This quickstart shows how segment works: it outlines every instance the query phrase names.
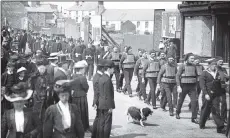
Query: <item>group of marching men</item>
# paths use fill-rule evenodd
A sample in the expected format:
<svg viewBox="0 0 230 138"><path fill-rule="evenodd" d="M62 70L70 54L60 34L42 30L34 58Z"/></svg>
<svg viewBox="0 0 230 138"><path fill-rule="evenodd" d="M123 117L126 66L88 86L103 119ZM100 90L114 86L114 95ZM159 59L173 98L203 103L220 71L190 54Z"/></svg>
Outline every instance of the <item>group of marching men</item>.
<svg viewBox="0 0 230 138"><path fill-rule="evenodd" d="M26 54L19 54L11 55L6 70L2 75L1 79L2 91L2 110L1 137L14 138L38 137L49 138L70 138L74 137L83 138L85 132L89 131L89 123L87 94L89 87L86 76L93 82L94 96L93 106L97 109L96 117L94 121L92 133L92 138L109 138L112 124L112 112L115 107L113 82L111 80L114 73L116 80L116 92L128 93L129 97L133 97L132 92L131 83L133 75L137 78L138 82L137 91L140 100L143 97L145 103L149 104L152 103L153 109L157 109L156 104L157 97L161 92L161 107L165 112L165 107L168 102L170 116L174 116L174 108L176 108L176 118L180 120L180 114L182 105L187 94L190 95L192 116L191 121L194 123L199 123L201 129L205 129L205 123L212 111L212 116L217 125L217 132L222 134L226 130L224 123L227 119L226 84L229 78L227 74L226 69L222 67L223 63L222 58L218 57L208 61L208 69L199 64L199 58L195 57L192 53L186 54L184 58L184 63L178 66L175 60L175 54L168 52L169 53L160 52L159 58L156 51L152 50L149 53L143 49L139 51L139 55L135 56L132 51L132 47L125 47L125 52L122 54L116 46L111 52L109 47L101 45L96 49L91 43L83 51L81 46L76 46L75 50L71 52L73 56L69 56L59 53L52 53L47 57L43 56L42 51L37 50L35 55L30 53ZM198 97L202 90L202 105L199 122L197 119L199 109ZM148 82L151 90L147 96L146 92L146 88ZM96 73L93 77L94 61L97 64ZM123 79L125 79L125 86L123 87ZM229 129L229 120L228 122L228 131Z"/></svg>

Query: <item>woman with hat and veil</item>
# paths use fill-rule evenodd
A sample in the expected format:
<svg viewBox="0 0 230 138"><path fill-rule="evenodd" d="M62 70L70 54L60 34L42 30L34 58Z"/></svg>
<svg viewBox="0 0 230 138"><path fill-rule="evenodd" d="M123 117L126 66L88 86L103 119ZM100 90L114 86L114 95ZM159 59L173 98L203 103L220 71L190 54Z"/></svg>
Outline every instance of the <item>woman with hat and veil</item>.
<svg viewBox="0 0 230 138"><path fill-rule="evenodd" d="M1 137L4 138L36 138L39 133L40 133L41 127L41 123L37 115L33 113L31 109L27 108L24 106L27 100L32 96L33 92L32 90L28 89L27 83L21 82L12 87L11 89L12 93L9 95L5 95L6 100L13 103L14 109L7 110L4 114L1 121Z"/></svg>
<svg viewBox="0 0 230 138"><path fill-rule="evenodd" d="M68 103L69 99L71 90L70 87L69 80L59 80L55 83L54 90L57 94L60 100L58 103L47 108L45 115L45 117L43 127L43 138L84 138L84 131L79 110L76 105Z"/></svg>
<svg viewBox="0 0 230 138"><path fill-rule="evenodd" d="M87 66L87 62L85 61L80 61L76 63L75 62L74 69L74 73L72 77L71 84L70 82L71 88L72 103L77 105L78 108L79 106L81 117L81 118L85 132L89 127L89 118L88 107L87 94L89 87L86 77L84 76L85 70L85 69Z"/></svg>

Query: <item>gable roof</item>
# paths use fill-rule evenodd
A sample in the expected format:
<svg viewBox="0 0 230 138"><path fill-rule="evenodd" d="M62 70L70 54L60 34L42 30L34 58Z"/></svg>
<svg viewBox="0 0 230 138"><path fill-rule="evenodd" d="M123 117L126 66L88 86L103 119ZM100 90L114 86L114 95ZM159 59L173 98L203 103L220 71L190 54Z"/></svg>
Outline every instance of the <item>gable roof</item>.
<svg viewBox="0 0 230 138"><path fill-rule="evenodd" d="M76 4L68 9L66 10L71 11L95 11L98 7L98 2L83 2L83 3L78 5Z"/></svg>
<svg viewBox="0 0 230 138"><path fill-rule="evenodd" d="M36 7L26 7L27 12L44 12L42 13L51 12L55 12L54 8L53 10L52 7L51 8L50 4L41 4L40 6Z"/></svg>
<svg viewBox="0 0 230 138"><path fill-rule="evenodd" d="M154 19L154 10L152 9L106 9L102 14L102 20L105 21L128 21L126 20L135 21L153 21Z"/></svg>

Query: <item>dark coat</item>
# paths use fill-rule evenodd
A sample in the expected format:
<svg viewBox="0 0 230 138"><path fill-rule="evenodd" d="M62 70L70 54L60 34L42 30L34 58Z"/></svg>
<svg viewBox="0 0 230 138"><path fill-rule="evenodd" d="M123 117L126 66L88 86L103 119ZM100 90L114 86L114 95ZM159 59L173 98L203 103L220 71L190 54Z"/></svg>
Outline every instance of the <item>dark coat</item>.
<svg viewBox="0 0 230 138"><path fill-rule="evenodd" d="M25 48L24 47L26 46L27 38L27 34L25 33L24 35L20 37L19 47Z"/></svg>
<svg viewBox="0 0 230 138"><path fill-rule="evenodd" d="M83 59L87 61L88 64L93 64L94 62L94 58L95 54L93 49L91 48L86 48L83 53ZM87 56L91 56L92 57L87 57Z"/></svg>
<svg viewBox="0 0 230 138"><path fill-rule="evenodd" d="M79 46L75 46L73 50L72 51L73 59L76 61L80 61L84 58L82 56L84 49L85 48L81 45ZM76 52L78 55L79 56L76 56Z"/></svg>
<svg viewBox="0 0 230 138"><path fill-rule="evenodd" d="M75 91L74 92L72 95L72 97L82 97L86 96L87 92L88 92L89 86L87 80L85 76L76 74L76 75L73 76L73 81L71 81L70 86L71 86L71 90Z"/></svg>
<svg viewBox="0 0 230 138"><path fill-rule="evenodd" d="M208 94L211 97L216 96L220 96L221 94L221 90L220 92L221 86L221 81L219 73L216 74L215 78L206 70L204 71L203 72L200 77L199 83L200 83L201 90L202 90L204 94ZM211 93L212 90L215 93Z"/></svg>
<svg viewBox="0 0 230 138"><path fill-rule="evenodd" d="M64 129L62 123L62 117L57 107L57 104L53 105L52 105L46 110L44 123L43 128L43 138L80 138L84 138L84 131L79 110L76 105L72 104L69 104L70 113L71 117L71 125L69 129L69 132L64 132ZM55 130L53 133L53 129Z"/></svg>
<svg viewBox="0 0 230 138"><path fill-rule="evenodd" d="M114 89L113 84L111 80L110 76L106 75L108 74L103 74L99 80L99 91L100 89L99 96L99 104L98 109L115 109L114 93Z"/></svg>
<svg viewBox="0 0 230 138"><path fill-rule="evenodd" d="M33 113L31 109L25 108L24 109L24 133L25 135L30 133L31 134L33 135L33 138L37 138L35 137L41 132L42 128L41 123L37 115ZM8 130L9 132L9 134L7 138L16 138L16 130L15 117L15 113L14 109L12 109L7 111L6 111L3 116L1 122L1 136L2 138L6 138L7 134Z"/></svg>
<svg viewBox="0 0 230 138"><path fill-rule="evenodd" d="M96 73L93 78L93 85L94 95L93 106L96 105L98 106L99 102L98 99L99 101L99 95L100 91L99 86L99 79L100 79L102 75L98 73Z"/></svg>

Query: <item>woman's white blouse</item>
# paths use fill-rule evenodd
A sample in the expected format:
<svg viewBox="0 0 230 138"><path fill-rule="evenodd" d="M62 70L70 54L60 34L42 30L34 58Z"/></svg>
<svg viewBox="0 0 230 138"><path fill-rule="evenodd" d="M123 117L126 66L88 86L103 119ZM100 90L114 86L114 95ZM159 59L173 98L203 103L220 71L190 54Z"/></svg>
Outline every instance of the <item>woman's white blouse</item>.
<svg viewBox="0 0 230 138"><path fill-rule="evenodd" d="M15 120L16 128L17 132L24 132L24 114L23 110L21 111L16 111L15 109Z"/></svg>

